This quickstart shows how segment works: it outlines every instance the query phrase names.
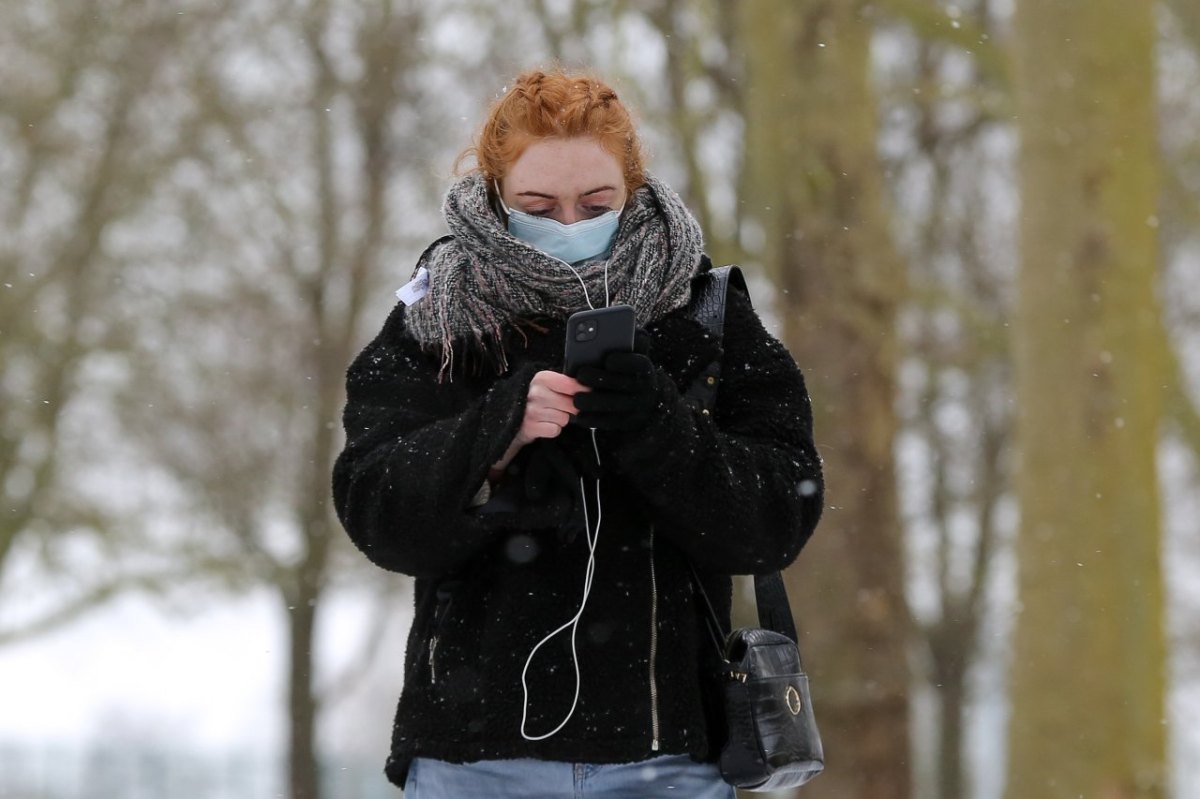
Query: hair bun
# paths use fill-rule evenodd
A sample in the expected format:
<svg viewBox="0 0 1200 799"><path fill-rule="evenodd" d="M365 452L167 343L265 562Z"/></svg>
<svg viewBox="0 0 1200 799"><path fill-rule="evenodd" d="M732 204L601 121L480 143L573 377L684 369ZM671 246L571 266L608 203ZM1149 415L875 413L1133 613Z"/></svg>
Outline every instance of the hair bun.
<svg viewBox="0 0 1200 799"><path fill-rule="evenodd" d="M627 191L632 192L645 183L646 179L641 148L634 124L628 111L612 88L596 77L585 73L568 73L560 69L547 72L536 68L517 75L509 90L493 104L477 138L475 145L462 155L474 154L480 170L490 179L500 179L507 175L512 164L532 142L547 138L592 137L622 163Z"/></svg>

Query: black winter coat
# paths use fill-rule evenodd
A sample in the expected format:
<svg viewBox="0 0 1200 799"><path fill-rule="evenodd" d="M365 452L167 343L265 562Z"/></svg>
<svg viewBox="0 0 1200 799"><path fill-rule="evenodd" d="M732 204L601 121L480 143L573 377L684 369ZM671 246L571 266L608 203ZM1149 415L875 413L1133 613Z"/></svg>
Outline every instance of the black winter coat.
<svg viewBox="0 0 1200 799"><path fill-rule="evenodd" d="M695 563L727 629L733 573L767 573L789 565L812 533L822 509L822 474L811 433L811 411L802 376L790 355L763 327L745 295L730 291L723 347L682 308L650 324L651 356L664 375L659 414L639 433L596 432L601 459L601 518L592 591L578 628L577 649L582 685L575 714L559 733L535 743L522 738L522 669L532 648L579 610L588 555L586 535L562 535L579 511L525 502L507 513L469 507L477 491L520 428L529 382L539 369L562 370L564 324L558 321L512 333L506 342L511 368L501 377L488 368L438 381L438 362L407 335L402 305L349 368L344 423L348 443L334 466L333 487L337 514L356 545L378 566L415 576L415 609L386 775L402 787L412 758L420 755L456 762L519 757L590 763L629 762L661 754L686 753L699 760L714 758L723 734L713 712L714 691L702 690L714 669L716 651L691 582L688 557ZM541 735L559 724L571 707L576 682L569 633L562 633L541 649L528 670L528 734ZM683 395L705 368L719 358L723 364L717 406L709 416ZM589 432L569 425L559 442L578 458L593 457Z"/></svg>

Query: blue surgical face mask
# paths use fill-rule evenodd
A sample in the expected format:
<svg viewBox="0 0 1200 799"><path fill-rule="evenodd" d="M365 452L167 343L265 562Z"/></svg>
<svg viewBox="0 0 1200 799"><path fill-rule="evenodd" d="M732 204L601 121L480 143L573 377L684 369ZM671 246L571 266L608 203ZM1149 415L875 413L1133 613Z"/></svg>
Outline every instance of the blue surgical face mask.
<svg viewBox="0 0 1200 799"><path fill-rule="evenodd" d="M542 217L511 209L503 202L497 185L497 196L508 215L507 229L514 236L552 257L570 264L607 257L610 251L617 232L621 210L610 210L596 217L565 225L547 217Z"/></svg>

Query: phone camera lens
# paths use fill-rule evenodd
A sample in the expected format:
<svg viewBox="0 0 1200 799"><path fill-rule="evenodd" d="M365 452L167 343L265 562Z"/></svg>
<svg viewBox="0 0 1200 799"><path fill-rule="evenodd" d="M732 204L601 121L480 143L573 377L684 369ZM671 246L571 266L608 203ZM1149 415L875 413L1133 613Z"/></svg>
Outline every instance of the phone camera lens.
<svg viewBox="0 0 1200 799"><path fill-rule="evenodd" d="M581 342L590 341L596 338L597 332L597 323L594 319L580 323L576 328L574 337L577 342Z"/></svg>

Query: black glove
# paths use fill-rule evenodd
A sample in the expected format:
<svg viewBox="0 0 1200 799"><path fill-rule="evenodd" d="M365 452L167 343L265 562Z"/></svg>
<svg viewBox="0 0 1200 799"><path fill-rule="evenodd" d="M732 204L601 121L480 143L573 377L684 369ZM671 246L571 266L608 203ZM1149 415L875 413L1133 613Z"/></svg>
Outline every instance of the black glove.
<svg viewBox="0 0 1200 799"><path fill-rule="evenodd" d="M579 412L572 421L584 427L605 430L636 431L645 427L659 406L660 390L660 374L648 355L649 337L640 333L636 340L635 351L610 353L605 359L602 367L582 367L576 376L577 380L592 390L576 394L574 400Z"/></svg>

